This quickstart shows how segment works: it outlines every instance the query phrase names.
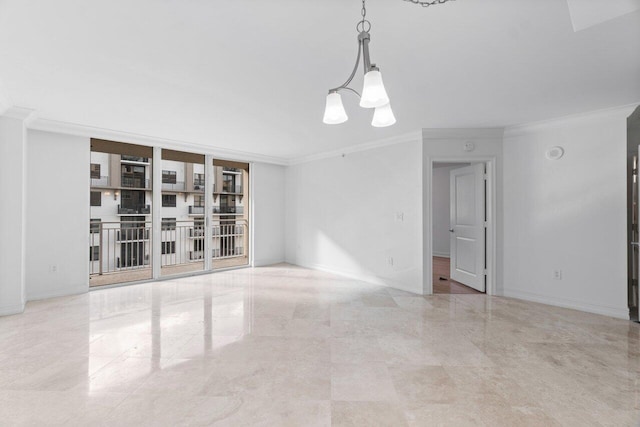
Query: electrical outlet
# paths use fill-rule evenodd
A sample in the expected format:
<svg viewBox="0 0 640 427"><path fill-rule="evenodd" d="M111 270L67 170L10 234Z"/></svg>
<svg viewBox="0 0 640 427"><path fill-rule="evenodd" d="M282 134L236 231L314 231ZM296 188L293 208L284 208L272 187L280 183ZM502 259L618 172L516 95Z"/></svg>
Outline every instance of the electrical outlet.
<svg viewBox="0 0 640 427"><path fill-rule="evenodd" d="M56 273L58 269L57 265L50 265L49 271L52 273Z"/></svg>
<svg viewBox="0 0 640 427"><path fill-rule="evenodd" d="M404 213L402 212L396 212L396 221L401 222L405 221L404 220Z"/></svg>
<svg viewBox="0 0 640 427"><path fill-rule="evenodd" d="M562 280L562 270L554 270L553 274L553 278L556 280Z"/></svg>

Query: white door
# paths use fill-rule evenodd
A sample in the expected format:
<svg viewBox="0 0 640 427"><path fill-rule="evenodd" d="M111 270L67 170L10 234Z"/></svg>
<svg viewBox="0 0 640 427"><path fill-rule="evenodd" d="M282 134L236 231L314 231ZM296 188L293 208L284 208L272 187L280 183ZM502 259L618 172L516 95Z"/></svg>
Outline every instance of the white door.
<svg viewBox="0 0 640 427"><path fill-rule="evenodd" d="M453 170L450 173L450 262L450 277L454 280L484 293L485 291L485 195L484 164L477 164Z"/></svg>

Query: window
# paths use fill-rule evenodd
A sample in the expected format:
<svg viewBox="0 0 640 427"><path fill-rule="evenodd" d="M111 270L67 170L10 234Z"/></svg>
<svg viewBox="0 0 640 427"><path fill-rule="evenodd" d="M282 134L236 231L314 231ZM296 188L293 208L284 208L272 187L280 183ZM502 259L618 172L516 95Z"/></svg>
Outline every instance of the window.
<svg viewBox="0 0 640 427"><path fill-rule="evenodd" d="M150 181L146 177L146 171L144 166L122 165L121 186L129 188L149 188Z"/></svg>
<svg viewBox="0 0 640 427"><path fill-rule="evenodd" d="M194 206L200 207L204 207L205 205L205 200L203 195L198 195L194 196Z"/></svg>
<svg viewBox="0 0 640 427"><path fill-rule="evenodd" d="M162 173L162 183L175 184L176 184L176 171L163 170Z"/></svg>
<svg viewBox="0 0 640 427"><path fill-rule="evenodd" d="M162 197L162 206L165 207L176 207L176 195L167 195L163 194Z"/></svg>
<svg viewBox="0 0 640 427"><path fill-rule="evenodd" d="M93 179L100 179L101 175L101 164L91 163L90 168L90 177Z"/></svg>
<svg viewBox="0 0 640 427"><path fill-rule="evenodd" d="M162 218L162 221L161 226L162 230L175 230L176 228L176 218Z"/></svg>
<svg viewBox="0 0 640 427"><path fill-rule="evenodd" d="M194 176L194 185L197 186L204 186L205 184L205 175L203 174L195 173Z"/></svg>
<svg viewBox="0 0 640 427"><path fill-rule="evenodd" d="M175 241L171 241L169 242L162 242L162 246L161 248L163 256L165 254L175 254Z"/></svg>
<svg viewBox="0 0 640 427"><path fill-rule="evenodd" d="M100 218L91 218L90 221L90 233L92 234L99 233L101 220Z"/></svg>
<svg viewBox="0 0 640 427"><path fill-rule="evenodd" d="M101 192L99 191L91 191L90 198L90 206L101 206Z"/></svg>
<svg viewBox="0 0 640 427"><path fill-rule="evenodd" d="M194 251L203 251L204 249L204 239L195 239L194 242Z"/></svg>
<svg viewBox="0 0 640 427"><path fill-rule="evenodd" d="M223 187L222 191L225 192L233 192L233 188L234 182L235 180L233 175L229 175L225 174L224 176L223 174Z"/></svg>
<svg viewBox="0 0 640 427"><path fill-rule="evenodd" d="M90 261L99 261L100 257L100 250L99 246L91 246L89 249L89 255Z"/></svg>

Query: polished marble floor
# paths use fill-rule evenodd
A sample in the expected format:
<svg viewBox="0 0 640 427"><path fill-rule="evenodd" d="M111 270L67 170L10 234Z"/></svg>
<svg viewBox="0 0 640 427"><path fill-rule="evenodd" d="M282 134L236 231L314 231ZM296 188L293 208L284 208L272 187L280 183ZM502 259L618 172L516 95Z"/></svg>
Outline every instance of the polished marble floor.
<svg viewBox="0 0 640 427"><path fill-rule="evenodd" d="M636 425L640 417L640 327L627 321L511 299L478 295L440 295L423 297L300 268L282 265L95 291L88 294L29 303L24 314L0 318L0 425L57 425L170 426L179 425L344 426L351 425L406 426L617 426Z"/></svg>

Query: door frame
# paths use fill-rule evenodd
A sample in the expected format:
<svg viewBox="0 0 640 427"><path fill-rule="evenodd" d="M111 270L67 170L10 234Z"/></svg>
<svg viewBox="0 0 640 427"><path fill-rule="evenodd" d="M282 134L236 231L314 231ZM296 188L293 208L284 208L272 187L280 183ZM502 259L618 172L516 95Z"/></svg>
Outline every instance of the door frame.
<svg viewBox="0 0 640 427"><path fill-rule="evenodd" d="M428 262L423 266L424 282L424 295L433 295L433 163L486 163L487 182L486 195L487 225L486 247L487 269L486 295L496 295L496 278L497 264L496 243L497 239L496 220L497 207L496 196L496 172L497 160L496 156L484 156L480 157L470 156L430 156L425 164L426 169L425 174L428 178L427 192L425 199L427 205L428 221L425 225L428 237L425 247L424 259Z"/></svg>

